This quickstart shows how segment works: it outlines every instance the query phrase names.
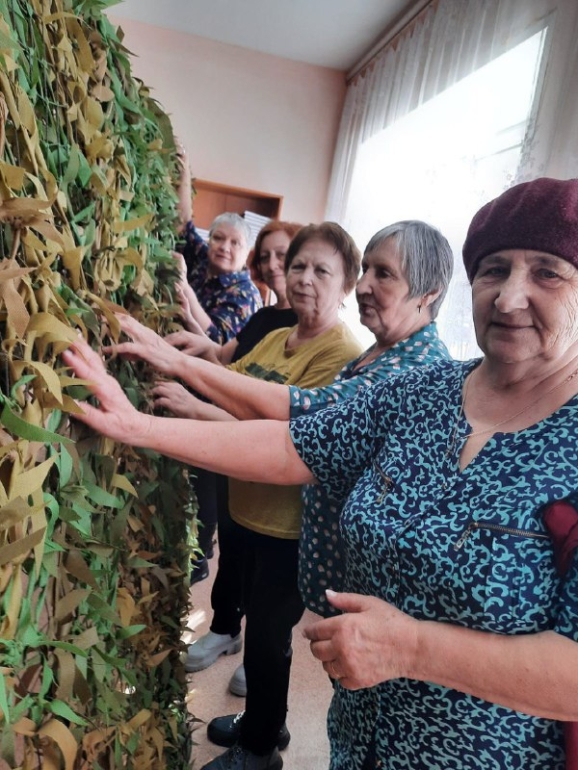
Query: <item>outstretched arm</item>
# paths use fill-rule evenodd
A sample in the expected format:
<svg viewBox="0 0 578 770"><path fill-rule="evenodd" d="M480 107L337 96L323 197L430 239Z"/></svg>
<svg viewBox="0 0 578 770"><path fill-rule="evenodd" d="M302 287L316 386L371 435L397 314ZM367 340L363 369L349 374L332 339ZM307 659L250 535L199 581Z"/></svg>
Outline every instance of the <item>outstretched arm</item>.
<svg viewBox="0 0 578 770"><path fill-rule="evenodd" d="M155 407L166 409L171 412L173 416L197 420L235 421L234 417L213 404L202 401L183 387L180 383L170 381L157 383L152 391Z"/></svg>
<svg viewBox="0 0 578 770"><path fill-rule="evenodd" d="M141 413L132 406L116 380L107 373L102 359L84 340L79 339L62 356L77 377L87 381L89 389L98 400L99 406L95 407L83 402L79 404L84 412L76 417L100 433L113 439L133 446L147 448L189 464L244 480L282 485L299 485L316 481L295 450L291 441L287 423L274 421L224 422L205 422L186 419L157 417Z"/></svg>
<svg viewBox="0 0 578 770"><path fill-rule="evenodd" d="M145 360L166 376L179 378L197 392L204 396L240 420L267 419L286 421L289 419L289 390L288 386L268 382L230 371L220 366L184 354L130 316L119 313L118 317L122 330L134 341L111 346L109 351L135 359Z"/></svg>

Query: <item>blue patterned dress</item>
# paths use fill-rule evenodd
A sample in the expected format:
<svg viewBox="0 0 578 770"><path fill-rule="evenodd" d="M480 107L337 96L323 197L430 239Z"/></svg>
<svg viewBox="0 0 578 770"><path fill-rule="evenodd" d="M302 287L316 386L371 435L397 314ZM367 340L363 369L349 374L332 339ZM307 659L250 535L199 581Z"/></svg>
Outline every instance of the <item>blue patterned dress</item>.
<svg viewBox="0 0 578 770"><path fill-rule="evenodd" d="M347 554L346 590L380 597L412 616L500 634L530 634L551 629L578 642L578 558L562 579L555 566L552 545L542 522L541 508L548 502L565 498L578 488L578 397L573 398L550 417L517 433L496 433L462 472L458 466L459 450L471 429L460 409L463 381L476 362L442 362L374 386L343 404L291 422L291 432L296 449L321 484L337 499L346 500L341 523ZM563 725L553 720L533 717L436 684L405 679L397 679L359 691L348 691L337 684L328 719L331 748L331 770L360 770L367 755L375 752L375 766L389 770L487 770L564 770Z"/></svg>
<svg viewBox="0 0 578 770"><path fill-rule="evenodd" d="M290 414L292 418L311 413L353 397L371 385L419 366L424 366L449 357L448 349L438 336L436 324L432 322L416 332L408 338L399 342L368 363L357 368L358 363L373 347L345 366L329 386L311 389L302 389L290 385ZM326 601L325 589L341 590L344 570L342 545L339 525L340 503L333 500L324 488L318 485L304 485L303 490L303 513L299 555L299 585L303 600L309 609L326 616L336 613Z"/></svg>

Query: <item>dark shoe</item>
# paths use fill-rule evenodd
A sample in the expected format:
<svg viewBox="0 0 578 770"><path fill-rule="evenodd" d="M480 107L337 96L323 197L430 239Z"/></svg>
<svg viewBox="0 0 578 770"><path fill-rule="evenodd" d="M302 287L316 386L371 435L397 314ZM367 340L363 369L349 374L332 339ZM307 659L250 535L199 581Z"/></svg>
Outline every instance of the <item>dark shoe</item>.
<svg viewBox="0 0 578 770"><path fill-rule="evenodd" d="M230 747L237 743L240 737L241 723L244 711L234 715L229 715L215 718L209 722L207 730L207 736L209 740L219 746ZM287 748L291 737L285 723L279 731L277 744L277 748L281 751Z"/></svg>
<svg viewBox="0 0 578 770"><path fill-rule="evenodd" d="M207 559L203 558L198 560L194 562L191 570L190 579L190 586L205 579L209 576L209 569Z"/></svg>
<svg viewBox="0 0 578 770"><path fill-rule="evenodd" d="M263 756L257 755L243 748L236 744L226 752L202 767L201 770L281 770L283 766L283 761L276 747L270 754Z"/></svg>

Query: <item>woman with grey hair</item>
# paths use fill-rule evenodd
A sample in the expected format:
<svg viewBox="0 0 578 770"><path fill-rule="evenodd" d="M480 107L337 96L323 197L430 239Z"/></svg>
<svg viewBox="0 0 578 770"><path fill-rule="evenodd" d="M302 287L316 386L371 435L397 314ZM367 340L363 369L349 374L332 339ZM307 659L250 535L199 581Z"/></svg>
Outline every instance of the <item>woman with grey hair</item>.
<svg viewBox="0 0 578 770"><path fill-rule="evenodd" d="M262 304L260 293L251 278L246 264L250 248L251 231L246 221L237 214L227 212L218 216L210 226L208 244L197 233L192 220L187 221L184 228L185 245L182 250L181 268L186 277L182 284L182 300L184 320L187 326L197 325L210 339L219 344L224 344L238 334L252 315Z"/></svg>
<svg viewBox="0 0 578 770"><path fill-rule="evenodd" d="M249 225L242 217L235 213L228 212L221 214L214 219L209 229L208 244L198 233L193 222L191 172L187 154L183 146L178 142L177 156L180 166L180 175L178 189L178 211L180 223L179 234L183 242L174 256L178 258L183 280L179 290L185 327L205 334L213 341L221 345L237 336L253 313L262 306L261 296L250 275L247 264L252 239Z"/></svg>

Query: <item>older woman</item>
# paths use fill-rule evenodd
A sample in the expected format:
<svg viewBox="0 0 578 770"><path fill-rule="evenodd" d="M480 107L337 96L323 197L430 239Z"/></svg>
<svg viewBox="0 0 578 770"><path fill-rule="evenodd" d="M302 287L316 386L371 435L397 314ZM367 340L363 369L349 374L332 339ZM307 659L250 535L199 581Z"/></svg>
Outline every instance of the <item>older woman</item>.
<svg viewBox="0 0 578 770"><path fill-rule="evenodd" d="M179 261L183 279L177 290L182 309L182 318L186 327L198 329L216 344L222 345L235 339L262 304L260 292L253 282L246 266L250 247L251 231L246 221L237 214L225 213L217 217L210 226L208 244L197 233L192 220L192 205L191 176L186 155L181 147L181 178L179 188L179 210L182 222L181 231L184 241L181 254L174 253ZM194 562L191 573L191 584L208 576L208 559L213 555L213 540L216 526L219 497L215 475L197 468L191 479L198 503L198 518L201 523L199 541L203 556Z"/></svg>
<svg viewBox="0 0 578 770"><path fill-rule="evenodd" d="M578 423L578 180L541 179L514 187L482 209L473 219L464 248L464 261L472 283L474 322L483 357L480 361L440 363L374 387L357 398L293 422L251 421L227 425L165 421L132 410L117 383L105 374L101 359L82 342L65 357L80 377L92 377L100 408L84 406L83 420L109 436L242 477L288 484L318 482L346 501L341 521L347 547L346 593L328 596L344 614L316 622L307 630L313 652L336 682L330 717L331 769L429 767L564 768L565 756L563 721L578 720L578 559L569 557L565 571L557 570L553 543L543 519L543 507L570 496L578 487L575 437ZM249 441L254 451L241 457L235 448Z"/></svg>
<svg viewBox="0 0 578 770"><path fill-rule="evenodd" d="M180 249L183 255L175 254L179 259L185 280L183 286L186 294L181 299L185 324L197 326L218 344L223 344L237 335L245 325L254 312L262 306L261 294L251 279L247 264L251 241L251 231L247 222L237 214L228 212L217 216L210 226L208 244L197 232L193 222L191 173L187 154L182 144L177 143L177 156L180 166L180 176L178 190L178 209L180 221L180 234L184 241Z"/></svg>
<svg viewBox="0 0 578 770"><path fill-rule="evenodd" d="M261 297L258 289L252 281L246 265L251 235L247 222L235 213L224 213L217 217L210 226L208 245L197 233L191 219L184 223L185 243L182 256L176 253L184 277L177 289L182 308L182 315L185 326L200 329L207 338L220 345L232 340L241 332L254 313L261 307ZM208 559L212 556L219 498L215 475L198 469L191 479L198 503L198 517L201 524L199 542L204 557L195 561L191 573L191 583L208 577ZM191 198L189 189L188 195L189 207Z"/></svg>
<svg viewBox="0 0 578 770"><path fill-rule="evenodd" d="M185 264L183 270L186 274L185 291L183 309L186 323L191 318L213 341L222 344L238 334L254 312L262 306L260 292L252 281L246 265L250 247L250 228L244 219L237 214L228 212L217 216L210 226L208 244L199 236L191 219L186 224L184 230L185 243L182 254Z"/></svg>

